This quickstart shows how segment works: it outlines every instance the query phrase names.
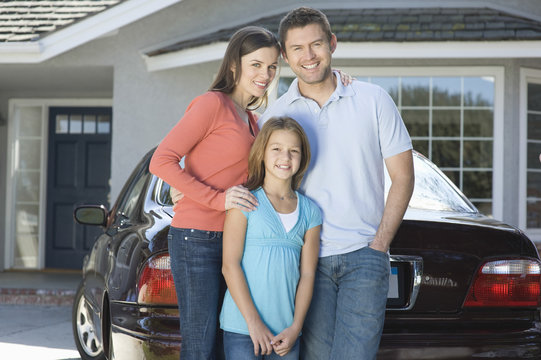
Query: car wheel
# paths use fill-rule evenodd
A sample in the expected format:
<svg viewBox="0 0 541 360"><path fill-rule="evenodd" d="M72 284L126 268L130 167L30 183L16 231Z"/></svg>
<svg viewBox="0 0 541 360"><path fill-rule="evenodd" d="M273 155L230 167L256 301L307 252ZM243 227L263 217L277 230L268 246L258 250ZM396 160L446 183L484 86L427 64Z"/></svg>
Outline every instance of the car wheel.
<svg viewBox="0 0 541 360"><path fill-rule="evenodd" d="M81 282L77 290L72 311L72 324L74 337L76 345L82 360L104 360L106 359L104 354L103 347L100 340L97 336L96 328L88 311L85 303L83 282Z"/></svg>

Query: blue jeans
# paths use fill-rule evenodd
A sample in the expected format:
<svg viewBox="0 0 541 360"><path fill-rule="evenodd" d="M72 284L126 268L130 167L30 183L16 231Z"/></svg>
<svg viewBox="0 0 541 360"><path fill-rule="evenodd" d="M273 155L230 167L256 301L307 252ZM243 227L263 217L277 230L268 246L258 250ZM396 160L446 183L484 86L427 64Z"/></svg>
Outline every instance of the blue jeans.
<svg viewBox="0 0 541 360"><path fill-rule="evenodd" d="M171 262L171 267L178 300L180 327L182 341L180 359L185 360L213 360L223 358L222 337L217 335L218 327L218 316L222 303L225 290L225 283L221 272L222 262L222 232L218 232L189 229L181 229L171 227L168 236L168 245Z"/></svg>
<svg viewBox="0 0 541 360"><path fill-rule="evenodd" d="M355 359L370 360L376 358L383 327L389 282L390 263L388 254L366 247L350 253L320 258L317 270L312 301L304 326L301 341L301 359L312 360L338 360Z"/></svg>
<svg viewBox="0 0 541 360"><path fill-rule="evenodd" d="M281 357L273 351L270 355L264 355L254 356L254 346L250 336L226 331L224 331L224 345L226 360L299 360L299 338L288 354L282 357Z"/></svg>

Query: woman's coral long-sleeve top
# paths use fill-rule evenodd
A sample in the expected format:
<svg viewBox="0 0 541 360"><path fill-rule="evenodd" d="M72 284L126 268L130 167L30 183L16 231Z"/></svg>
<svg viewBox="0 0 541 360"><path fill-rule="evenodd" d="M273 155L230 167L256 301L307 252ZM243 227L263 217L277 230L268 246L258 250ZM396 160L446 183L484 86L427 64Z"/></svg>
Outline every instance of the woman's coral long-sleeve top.
<svg viewBox="0 0 541 360"><path fill-rule="evenodd" d="M184 115L160 143L151 159L150 171L184 194L183 198L174 205L175 214L171 225L178 228L191 228L210 231L222 231L225 217L225 190L231 187L245 182L248 174L248 154L258 131L257 120L252 113L248 111L249 125L239 117L233 102L226 94L215 91L209 91L195 98L188 107ZM179 164L184 156L184 170Z"/></svg>

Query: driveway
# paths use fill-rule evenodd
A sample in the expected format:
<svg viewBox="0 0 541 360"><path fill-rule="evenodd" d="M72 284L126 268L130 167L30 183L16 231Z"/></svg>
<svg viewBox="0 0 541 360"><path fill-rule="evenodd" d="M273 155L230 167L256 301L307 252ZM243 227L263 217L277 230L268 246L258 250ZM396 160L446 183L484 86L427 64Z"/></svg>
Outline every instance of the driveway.
<svg viewBox="0 0 541 360"><path fill-rule="evenodd" d="M0 353L2 359L12 360L81 360L73 339L71 327L71 307L65 306L31 305L12 305L0 304Z"/></svg>

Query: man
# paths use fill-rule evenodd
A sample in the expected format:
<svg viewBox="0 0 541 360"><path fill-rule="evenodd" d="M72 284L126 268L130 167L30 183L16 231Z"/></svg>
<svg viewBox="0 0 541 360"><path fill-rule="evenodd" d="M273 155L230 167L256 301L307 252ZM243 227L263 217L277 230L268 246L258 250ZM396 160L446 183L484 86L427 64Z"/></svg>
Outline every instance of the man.
<svg viewBox="0 0 541 360"><path fill-rule="evenodd" d="M388 249L401 222L412 193L414 181L411 141L395 105L387 93L377 86L359 81L343 86L331 69L331 57L337 46L336 36L332 33L326 16L318 10L302 7L289 12L281 21L279 31L283 57L297 76L287 92L266 111L260 121L260 125L273 116L289 116L301 123L309 138L313 154L311 164L301 190L319 205L324 215L319 263L311 306L304 326L301 340L302 358L310 360L328 360L375 359L383 327L390 269ZM384 162L392 181L386 204L384 200Z"/></svg>

